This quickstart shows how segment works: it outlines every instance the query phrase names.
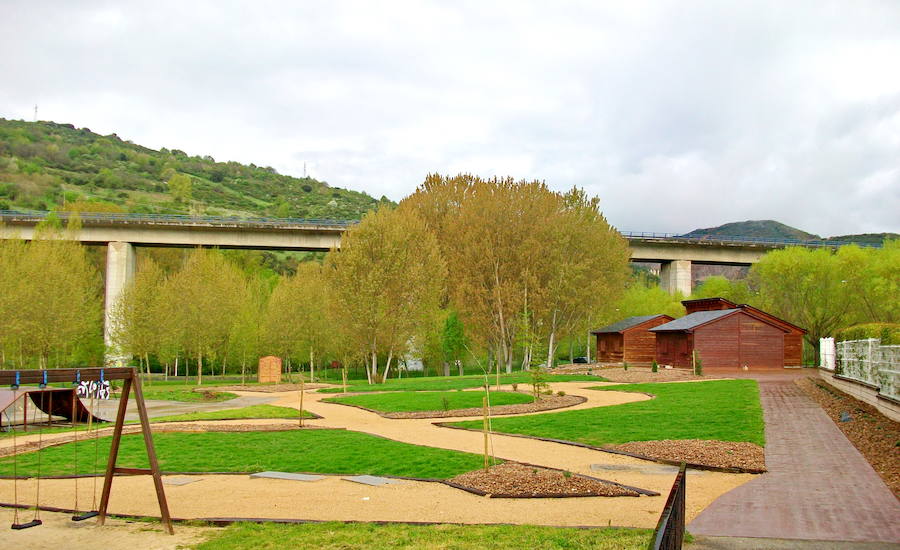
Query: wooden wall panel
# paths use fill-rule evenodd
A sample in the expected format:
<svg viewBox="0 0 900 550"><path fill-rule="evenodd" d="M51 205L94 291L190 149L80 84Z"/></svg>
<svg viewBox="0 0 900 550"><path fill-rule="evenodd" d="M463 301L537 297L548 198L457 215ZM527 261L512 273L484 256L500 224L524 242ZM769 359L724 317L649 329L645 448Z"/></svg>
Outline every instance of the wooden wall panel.
<svg viewBox="0 0 900 550"><path fill-rule="evenodd" d="M694 329L694 347L700 356L704 368L739 368L739 334L741 317L746 315L737 313Z"/></svg>
<svg viewBox="0 0 900 550"><path fill-rule="evenodd" d="M605 333L603 334L597 334L597 339L596 360L599 362L607 362L614 363L623 361L623 339L622 334L616 333Z"/></svg>
<svg viewBox="0 0 900 550"><path fill-rule="evenodd" d="M650 332L650 329L669 322L673 319L666 316L649 320L635 327L627 329L623 332L624 352L624 360L630 364L641 366L650 366L656 355L656 333Z"/></svg>
<svg viewBox="0 0 900 550"><path fill-rule="evenodd" d="M803 362L803 337L802 333L795 332L795 333L784 335L784 366L802 366Z"/></svg>
<svg viewBox="0 0 900 550"><path fill-rule="evenodd" d="M685 333L679 333L656 333L657 362L662 365L671 365L675 367L689 368L692 366L690 352L690 335Z"/></svg>
<svg viewBox="0 0 900 550"><path fill-rule="evenodd" d="M739 366L746 365L750 368L784 368L784 331L742 313L734 316L740 318L740 345Z"/></svg>

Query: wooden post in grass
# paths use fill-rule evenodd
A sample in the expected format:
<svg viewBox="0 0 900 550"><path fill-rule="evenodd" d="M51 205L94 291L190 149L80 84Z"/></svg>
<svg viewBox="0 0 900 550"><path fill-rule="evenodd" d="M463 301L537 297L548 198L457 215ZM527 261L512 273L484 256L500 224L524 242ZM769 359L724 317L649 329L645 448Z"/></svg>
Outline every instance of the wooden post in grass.
<svg viewBox="0 0 900 550"><path fill-rule="evenodd" d="M483 422L484 444L484 470L488 472L489 466L489 434L488 425L489 427L488 418L488 399L486 394L483 398Z"/></svg>
<svg viewBox="0 0 900 550"><path fill-rule="evenodd" d="M303 411L304 389L304 382L303 377L301 372L300 381L300 394L299 398L300 402L300 409L299 426L303 428Z"/></svg>

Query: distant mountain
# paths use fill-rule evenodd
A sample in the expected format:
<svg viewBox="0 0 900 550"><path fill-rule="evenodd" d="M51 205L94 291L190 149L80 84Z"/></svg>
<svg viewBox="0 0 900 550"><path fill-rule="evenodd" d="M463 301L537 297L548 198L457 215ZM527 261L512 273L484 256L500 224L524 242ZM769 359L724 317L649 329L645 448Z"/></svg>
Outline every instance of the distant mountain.
<svg viewBox="0 0 900 550"><path fill-rule="evenodd" d="M234 162L216 162L211 156L191 156L180 150L163 148L157 151L121 139L116 135L101 136L85 128L77 129L72 124L14 121L0 118L0 209L53 210L68 204L81 203L83 211L123 211L139 213L155 213L348 219L358 219L382 201L363 193L332 187L326 183L309 177L299 178L279 174L272 168Z"/></svg>
<svg viewBox="0 0 900 550"><path fill-rule="evenodd" d="M694 238L713 237L744 237L779 240L788 239L804 241L811 240L818 240L837 241L862 244L880 244L887 239L900 239L900 234L894 233L874 233L851 235L835 236L824 238L781 223L773 220L748 220L748 221L728 223L717 227L700 229L696 229L681 236Z"/></svg>
<svg viewBox="0 0 900 550"><path fill-rule="evenodd" d="M696 229L682 236L696 238L709 237L746 237L768 239L822 240L819 236L794 228L773 220L750 220L741 222L734 222L711 228Z"/></svg>

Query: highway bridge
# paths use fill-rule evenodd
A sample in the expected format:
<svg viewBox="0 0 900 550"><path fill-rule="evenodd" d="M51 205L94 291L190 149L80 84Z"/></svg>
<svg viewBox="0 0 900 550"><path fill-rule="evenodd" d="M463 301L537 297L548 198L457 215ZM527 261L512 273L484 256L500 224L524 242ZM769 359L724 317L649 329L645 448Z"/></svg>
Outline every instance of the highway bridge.
<svg viewBox="0 0 900 550"><path fill-rule="evenodd" d="M344 220L253 218L141 214L80 213L81 227L77 238L84 244L107 245L106 288L106 321L108 342L110 306L133 278L135 270L134 246L161 247L213 247L237 249L252 249L322 251L339 248L342 233L357 222ZM633 261L661 263L661 286L670 292L681 291L686 297L692 290L691 265L696 264L746 266L756 263L767 251L793 245L812 247L836 247L847 243L828 241L804 241L759 239L739 237L693 238L673 234L622 231L622 235L629 241ZM0 211L0 238L32 239L38 224L46 220L51 214L47 212ZM64 225L70 214L54 213Z"/></svg>

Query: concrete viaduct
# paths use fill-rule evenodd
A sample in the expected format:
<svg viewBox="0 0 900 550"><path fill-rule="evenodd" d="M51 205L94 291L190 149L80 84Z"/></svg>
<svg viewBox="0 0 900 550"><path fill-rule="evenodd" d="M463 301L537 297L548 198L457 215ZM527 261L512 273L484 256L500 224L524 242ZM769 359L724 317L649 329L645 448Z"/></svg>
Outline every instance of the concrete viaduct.
<svg viewBox="0 0 900 550"><path fill-rule="evenodd" d="M135 269L135 246L160 247L206 247L311 251L325 251L340 247L341 234L356 222L328 220L269 219L265 218L250 219L129 214L80 214L82 226L77 237L84 244L107 245L105 292L105 339L109 343L111 305L115 303L123 289L133 280ZM699 264L748 266L756 262L769 250L800 243L727 239L690 239L671 234L623 232L631 248L633 261L661 263L661 286L670 292L680 291L686 296L692 292L691 265ZM33 239L37 224L46 219L47 213L0 212L0 238Z"/></svg>

